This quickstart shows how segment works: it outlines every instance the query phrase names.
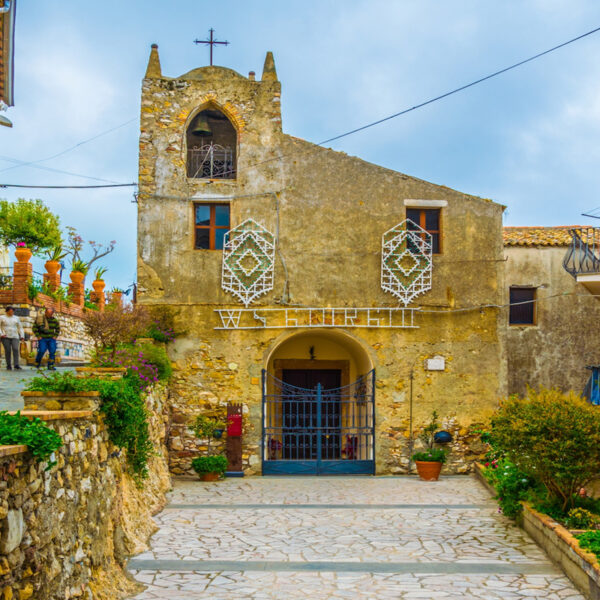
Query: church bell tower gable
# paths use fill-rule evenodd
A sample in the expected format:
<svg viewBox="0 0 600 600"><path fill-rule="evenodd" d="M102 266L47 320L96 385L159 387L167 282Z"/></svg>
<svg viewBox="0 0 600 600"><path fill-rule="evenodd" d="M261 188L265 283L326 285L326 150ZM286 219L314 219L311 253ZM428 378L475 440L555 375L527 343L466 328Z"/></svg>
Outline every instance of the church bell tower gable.
<svg viewBox="0 0 600 600"><path fill-rule="evenodd" d="M268 52L261 81L256 79L252 71L247 78L228 68L215 66L200 67L173 79L162 74L157 46L153 44L142 88L140 142L140 195L156 194L177 195L183 185L187 191L226 180L231 185L244 186L252 175L243 171L251 163L267 160L277 144L282 131L280 102L281 86L277 78L272 53ZM214 157L212 170L202 162L201 148L209 148ZM219 160L227 163L219 173L214 166Z"/></svg>

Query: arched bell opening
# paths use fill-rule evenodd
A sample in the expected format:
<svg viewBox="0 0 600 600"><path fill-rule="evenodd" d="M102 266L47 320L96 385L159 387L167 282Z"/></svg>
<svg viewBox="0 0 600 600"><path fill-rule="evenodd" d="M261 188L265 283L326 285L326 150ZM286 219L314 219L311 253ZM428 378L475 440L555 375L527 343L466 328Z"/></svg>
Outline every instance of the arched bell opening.
<svg viewBox="0 0 600 600"><path fill-rule="evenodd" d="M237 132L227 115L216 108L209 107L196 114L189 124L186 133L187 161L187 174L188 178L205 179L236 179L237 151Z"/></svg>
<svg viewBox="0 0 600 600"><path fill-rule="evenodd" d="M312 331L298 333L282 341L271 351L263 371L263 474L375 474L374 416L375 386L375 373L370 355L360 342L343 332L328 330L316 333Z"/></svg>

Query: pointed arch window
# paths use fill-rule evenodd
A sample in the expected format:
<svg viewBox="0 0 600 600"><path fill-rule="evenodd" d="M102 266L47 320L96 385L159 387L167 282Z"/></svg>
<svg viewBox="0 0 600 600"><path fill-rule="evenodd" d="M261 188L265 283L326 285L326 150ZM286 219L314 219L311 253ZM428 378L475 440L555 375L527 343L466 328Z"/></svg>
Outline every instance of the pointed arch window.
<svg viewBox="0 0 600 600"><path fill-rule="evenodd" d="M210 108L202 111L196 115L189 125L186 133L187 151L187 174L188 178L205 179L236 179L237 149L237 133L234 127L226 115L217 109Z"/></svg>

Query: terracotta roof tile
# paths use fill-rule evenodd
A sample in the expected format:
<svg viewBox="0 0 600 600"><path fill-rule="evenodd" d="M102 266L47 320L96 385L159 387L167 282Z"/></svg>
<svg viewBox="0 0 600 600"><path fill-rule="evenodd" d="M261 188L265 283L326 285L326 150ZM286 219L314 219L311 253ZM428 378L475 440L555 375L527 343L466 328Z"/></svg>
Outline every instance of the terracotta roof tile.
<svg viewBox="0 0 600 600"><path fill-rule="evenodd" d="M570 225L566 226L556 226L552 227L534 226L503 227L503 238L505 246L567 246L571 244L571 236L569 231L574 228L586 227L577 225Z"/></svg>

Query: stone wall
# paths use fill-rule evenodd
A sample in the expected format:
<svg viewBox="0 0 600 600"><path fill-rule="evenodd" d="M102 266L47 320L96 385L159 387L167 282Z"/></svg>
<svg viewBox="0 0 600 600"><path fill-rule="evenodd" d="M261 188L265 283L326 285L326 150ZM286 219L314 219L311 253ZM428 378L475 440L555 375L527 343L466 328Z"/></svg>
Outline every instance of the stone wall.
<svg viewBox="0 0 600 600"><path fill-rule="evenodd" d="M592 296L587 290L565 271L562 264L567 248L563 246L531 247L506 247L506 291L505 302L508 302L508 291L510 286L536 287L536 321L534 325L508 325L508 313L504 314L507 329L508 393L524 394L527 385L534 387L557 387L564 391L574 390L578 394L582 393L590 374L585 365L600 365L600 338L595 334L594 326L600 319L600 300Z"/></svg>
<svg viewBox="0 0 600 600"><path fill-rule="evenodd" d="M150 461L150 476L139 488L128 473L123 453L110 442L101 415L90 411L27 412L28 417L39 416L61 435L65 444L53 457L57 464L46 471L48 463L37 463L23 448L0 449L0 597L4 600L63 600L73 598L115 600L135 591L137 586L125 573L124 564L128 556L146 549L146 542L154 527L151 515L164 507L166 492L170 486L164 442L166 433L166 390L159 386L147 396L147 403L150 413L150 431L157 453Z"/></svg>

